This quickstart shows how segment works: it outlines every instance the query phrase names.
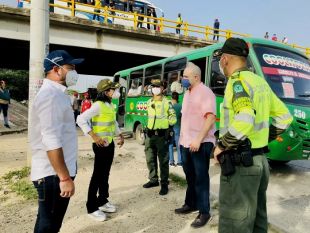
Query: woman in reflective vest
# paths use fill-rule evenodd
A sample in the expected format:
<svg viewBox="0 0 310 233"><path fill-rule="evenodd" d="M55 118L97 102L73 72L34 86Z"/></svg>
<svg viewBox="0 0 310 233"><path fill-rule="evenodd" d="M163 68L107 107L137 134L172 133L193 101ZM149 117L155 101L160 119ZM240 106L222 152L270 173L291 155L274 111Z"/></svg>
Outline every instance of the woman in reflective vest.
<svg viewBox="0 0 310 233"><path fill-rule="evenodd" d="M88 197L86 205L89 216L98 221L104 221L106 218L105 212L111 213L116 211L115 206L108 201L109 193L109 175L114 156L115 145L113 139L115 135L119 135L118 145L122 146L124 142L124 138L121 133L118 127L118 123L116 121L116 114L114 106L112 103L112 98L119 98L120 94L118 90L119 84L115 83L108 79L104 79L99 82L97 86L98 95L95 103L78 117L77 122L85 134L87 134L91 136L93 140L93 150L95 154L94 168L89 187L88 193ZM92 125L88 125L89 120L92 120Z"/></svg>

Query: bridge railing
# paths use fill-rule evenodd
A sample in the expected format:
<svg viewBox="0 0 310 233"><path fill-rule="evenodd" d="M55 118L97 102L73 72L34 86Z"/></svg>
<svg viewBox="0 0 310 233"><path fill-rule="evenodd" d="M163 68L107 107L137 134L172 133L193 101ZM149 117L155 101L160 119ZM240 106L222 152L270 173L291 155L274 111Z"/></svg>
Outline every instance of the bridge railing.
<svg viewBox="0 0 310 233"><path fill-rule="evenodd" d="M179 22L175 20L167 19L163 17L156 17L140 14L136 12L129 12L113 9L107 6L101 7L103 6L97 7L93 5L76 2L76 0L55 0L56 3L50 3L50 7L58 8L67 10L71 16L76 16L77 13L87 14L92 16L95 15L102 18L103 23L108 24L108 23L123 24L131 27L136 30L140 29L139 25L143 24L148 26L156 31L161 32L165 32L174 33L178 30L180 30L180 34L186 37L193 36L214 42L217 36L220 38L227 39L231 37L249 37L252 35L231 31L233 30L228 30L216 29L209 26L203 26L190 23L186 21L182 23L181 27L178 26ZM290 46L298 49L305 53L310 58L310 48L304 47L294 44L287 44ZM24 0L24 2L30 3L30 0ZM115 22L120 19L122 21Z"/></svg>

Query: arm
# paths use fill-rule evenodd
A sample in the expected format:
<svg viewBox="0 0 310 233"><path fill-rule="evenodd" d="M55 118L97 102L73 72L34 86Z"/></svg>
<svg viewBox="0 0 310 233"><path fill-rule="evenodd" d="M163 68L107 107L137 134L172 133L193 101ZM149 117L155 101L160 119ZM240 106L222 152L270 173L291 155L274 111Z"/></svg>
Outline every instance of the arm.
<svg viewBox="0 0 310 233"><path fill-rule="evenodd" d="M172 126L175 124L176 124L177 120L175 110L174 110L172 105L170 101L168 104L169 104L168 113L168 117L169 125Z"/></svg>

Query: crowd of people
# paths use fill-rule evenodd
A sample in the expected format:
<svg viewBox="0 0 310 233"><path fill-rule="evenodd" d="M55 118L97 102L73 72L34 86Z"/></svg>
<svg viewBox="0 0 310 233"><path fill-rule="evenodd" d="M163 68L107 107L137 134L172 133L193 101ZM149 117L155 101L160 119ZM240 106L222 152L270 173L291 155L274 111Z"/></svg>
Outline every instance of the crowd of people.
<svg viewBox="0 0 310 233"><path fill-rule="evenodd" d="M271 38L271 40L275 41L279 41L277 35L275 34L273 34ZM287 44L288 43L288 39L285 35L281 41L282 43ZM264 38L268 40L269 38L269 32L266 32L264 36Z"/></svg>
<svg viewBox="0 0 310 233"><path fill-rule="evenodd" d="M228 80L220 117L220 132L217 141L215 132L216 110L216 101L214 92L201 81L201 69L192 62L188 62L180 80L182 87L186 89L182 104L179 103L178 93L174 91L170 102L165 93L165 83L159 78L153 77L149 86L152 96L147 102L147 120L145 130L145 152L148 171L148 180L142 187L147 189L160 186L159 195L167 195L169 191L169 162L174 164L173 147L174 142L178 149L178 163L182 166L187 182L184 204L175 210L176 215L180 215L198 211L198 215L190 225L195 229L207 224L211 219L209 166L212 153L221 166L219 201L219 233L245 232L262 232L267 233L268 225L266 207L266 193L269 175L268 163L265 155L268 142L274 139L286 130L292 121L292 117L286 107L272 91L266 81L247 69L247 59L249 48L244 40L237 38L229 38L218 53L220 69ZM34 232L59 232L70 199L75 193L75 177L77 173L77 160L78 148L75 121L86 135L90 135L93 141L92 146L95 156L93 172L89 183L86 207L88 215L97 221L106 221L106 213L117 212L116 206L109 201L109 176L114 156L116 145L123 146L124 138L118 126L115 109L111 101L120 97L119 89L120 84L107 79L101 80L97 86L97 96L93 103L86 97L87 108L75 120L72 108L74 104L66 93L66 87L75 85L77 81L76 65L82 63L84 59L76 59L63 50L57 50L48 54L44 60L45 80L32 105L30 140L32 151L31 179L38 193L38 213ZM262 126L261 122L269 122L269 117L273 118L272 125ZM260 92L250 92L249 90L260 88ZM135 89L139 87L139 82L134 82Z"/></svg>

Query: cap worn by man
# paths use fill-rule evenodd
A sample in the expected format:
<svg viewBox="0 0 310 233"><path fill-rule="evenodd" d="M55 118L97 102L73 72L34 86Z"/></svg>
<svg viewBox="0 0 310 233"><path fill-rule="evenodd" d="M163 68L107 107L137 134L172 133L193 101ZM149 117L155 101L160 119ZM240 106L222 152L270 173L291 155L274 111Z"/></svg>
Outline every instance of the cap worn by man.
<svg viewBox="0 0 310 233"><path fill-rule="evenodd" d="M164 86L163 82L159 79L152 79L151 81L151 85L155 87L163 87Z"/></svg>
<svg viewBox="0 0 310 233"><path fill-rule="evenodd" d="M63 50L56 50L51 52L50 52L44 60L44 72L48 72L48 71L52 70L55 65L57 66L70 65L76 65L82 63L84 60L84 58L73 58L67 51Z"/></svg>
<svg viewBox="0 0 310 233"><path fill-rule="evenodd" d="M116 89L120 87L120 84L112 81L108 79L104 79L100 81L97 85L97 90L98 92L102 92L110 89Z"/></svg>
<svg viewBox="0 0 310 233"><path fill-rule="evenodd" d="M231 38L227 39L222 48L219 52L219 56L223 54L224 53L238 56L247 57L249 53L249 48L247 44L243 39L237 38Z"/></svg>

